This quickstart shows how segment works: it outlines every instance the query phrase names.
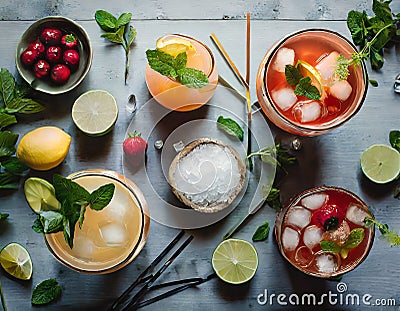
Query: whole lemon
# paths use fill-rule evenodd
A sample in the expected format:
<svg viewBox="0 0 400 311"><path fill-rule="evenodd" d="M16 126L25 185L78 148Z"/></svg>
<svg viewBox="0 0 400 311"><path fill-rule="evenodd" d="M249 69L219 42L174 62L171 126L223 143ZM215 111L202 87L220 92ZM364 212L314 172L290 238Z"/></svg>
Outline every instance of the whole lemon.
<svg viewBox="0 0 400 311"><path fill-rule="evenodd" d="M23 162L29 167L33 169L42 171L49 170L59 165L65 158L69 150L72 137L59 128L54 126L44 126L31 131L23 136L17 148L17 152L16 154L19 160Z"/></svg>

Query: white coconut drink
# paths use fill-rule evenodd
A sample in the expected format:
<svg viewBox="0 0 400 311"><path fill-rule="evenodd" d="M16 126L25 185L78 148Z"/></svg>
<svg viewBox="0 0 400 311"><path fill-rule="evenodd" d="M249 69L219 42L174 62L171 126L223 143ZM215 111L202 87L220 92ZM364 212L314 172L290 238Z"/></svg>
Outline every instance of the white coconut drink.
<svg viewBox="0 0 400 311"><path fill-rule="evenodd" d="M206 138L201 138L190 143L180 152L176 156L170 165L168 177L173 192L180 201L195 210L206 213L210 213L217 212L229 206L241 191L245 183L246 167L238 154L232 147L217 140Z"/></svg>

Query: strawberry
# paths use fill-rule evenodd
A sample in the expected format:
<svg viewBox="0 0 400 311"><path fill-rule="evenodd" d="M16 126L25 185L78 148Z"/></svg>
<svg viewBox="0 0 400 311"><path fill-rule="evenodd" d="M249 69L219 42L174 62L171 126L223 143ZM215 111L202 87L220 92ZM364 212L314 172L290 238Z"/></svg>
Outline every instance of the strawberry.
<svg viewBox="0 0 400 311"><path fill-rule="evenodd" d="M332 231L337 229L345 218L345 211L337 206L338 205L325 205L316 211L312 216L311 223L320 227L328 231Z"/></svg>
<svg viewBox="0 0 400 311"><path fill-rule="evenodd" d="M124 140L123 145L123 150L129 163L134 167L138 167L142 164L145 154L147 147L147 142L142 138L140 133L139 133L135 131L132 133L128 133L129 137Z"/></svg>

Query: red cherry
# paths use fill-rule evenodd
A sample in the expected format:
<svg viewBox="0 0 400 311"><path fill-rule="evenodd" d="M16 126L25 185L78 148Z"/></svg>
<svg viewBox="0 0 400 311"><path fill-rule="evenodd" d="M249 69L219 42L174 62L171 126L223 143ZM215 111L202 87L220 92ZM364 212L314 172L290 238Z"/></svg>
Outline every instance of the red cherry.
<svg viewBox="0 0 400 311"><path fill-rule="evenodd" d="M46 53L46 59L51 63L55 63L60 62L62 54L62 50L61 47L55 46L51 46L47 48Z"/></svg>
<svg viewBox="0 0 400 311"><path fill-rule="evenodd" d="M69 49L71 50L66 50L63 55L63 60L65 63L66 64L72 67L74 67L78 65L80 60L80 57L77 51L75 50Z"/></svg>
<svg viewBox="0 0 400 311"><path fill-rule="evenodd" d="M29 66L33 65L33 64L36 60L38 56L37 52L32 50L27 49L21 54L20 58L22 62L25 66Z"/></svg>
<svg viewBox="0 0 400 311"><path fill-rule="evenodd" d="M34 72L36 77L40 79L45 77L49 75L50 70L50 66L49 63L44 60L39 60L34 66Z"/></svg>
<svg viewBox="0 0 400 311"><path fill-rule="evenodd" d="M51 71L51 72L50 76L51 80L57 84L65 84L68 80L70 76L70 70L66 65L60 64L56 64Z"/></svg>
<svg viewBox="0 0 400 311"><path fill-rule="evenodd" d="M36 42L29 44L28 48L26 49L30 50L35 51L39 57L43 55L45 50L45 46L40 41L36 41Z"/></svg>
<svg viewBox="0 0 400 311"><path fill-rule="evenodd" d="M62 33L59 29L51 28L45 28L42 32L40 36L41 41L45 44L59 44L61 41Z"/></svg>

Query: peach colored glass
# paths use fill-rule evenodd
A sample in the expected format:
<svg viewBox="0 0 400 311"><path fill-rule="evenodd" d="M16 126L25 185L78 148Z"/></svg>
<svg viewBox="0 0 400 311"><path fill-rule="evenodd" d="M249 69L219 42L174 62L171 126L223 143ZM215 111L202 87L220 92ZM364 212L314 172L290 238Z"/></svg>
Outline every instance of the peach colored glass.
<svg viewBox="0 0 400 311"><path fill-rule="evenodd" d="M177 34L167 35L172 38L176 37L190 41L197 52L194 54L188 53L188 58L187 67L195 68L203 71L208 76L209 84L199 89L191 88L186 87L170 78L162 75L154 70L153 71L147 63L145 77L147 86L149 91L156 101L168 109L179 111L190 111L200 107L210 100L213 95L218 83L218 74L213 54L212 53L207 46L195 39L187 36Z"/></svg>
<svg viewBox="0 0 400 311"><path fill-rule="evenodd" d="M285 221L286 217L291 210L298 205L301 206L300 202L303 198L313 194L325 192L330 192L330 196L334 197L335 195L347 197L351 204L355 204L368 213L373 218L368 209L368 206L357 196L351 192L343 188L328 186L322 186L307 190L299 194L295 197L285 206L281 209L276 218L274 230L277 243L280 251L283 257L299 270L309 275L322 278L328 278L344 274L354 269L365 260L372 246L374 238L374 227L370 228L365 228L365 233L364 240L360 243L359 248L351 249L347 259L341 259L342 264L336 271L328 273L323 273L315 270L313 266L313 260L310 260L308 265L302 265L294 260L285 252L282 241L282 235L283 231L286 227ZM297 249L307 246L301 246L303 238L303 232L300 236L301 241L296 248ZM320 250L309 256L314 256L323 252L324 251ZM308 224L307 226L312 226L312 224ZM304 228L300 230L304 231ZM360 226L354 225L356 227Z"/></svg>
<svg viewBox="0 0 400 311"><path fill-rule="evenodd" d="M356 47L349 41L338 33L329 30L319 29L306 29L288 35L278 41L268 50L259 67L256 80L256 89L259 102L264 112L273 123L285 131L298 135L305 136L316 136L328 132L341 125L355 115L361 107L364 101L367 92L368 80L366 68L364 63L356 68L350 67L351 74L355 75L352 93L353 93L351 102L341 110L339 115L335 118L322 123L317 121L311 124L295 122L286 117L275 105L268 90L268 83L273 83L268 81L268 75L272 62L277 51L281 48L289 45L296 50L296 45L301 46L302 49L310 48L310 54L314 54L313 48L319 51L322 45L327 46L332 50L325 52L336 51L342 54L347 58L356 51ZM323 54L318 52L317 54Z"/></svg>
<svg viewBox="0 0 400 311"><path fill-rule="evenodd" d="M68 177L80 184L90 192L107 183L112 183L116 186L114 196L109 205L100 211L94 211L87 207L85 214L85 219L81 230L77 223L75 229L74 246L72 250L66 243L62 232L44 235L46 242L53 255L63 264L80 272L101 274L114 272L129 264L139 253L147 241L150 221L148 207L143 195L137 186L131 181L118 173L105 170L98 169L82 171L73 174ZM112 229L123 230L125 237L122 242L116 241L114 237L105 238L106 230Z"/></svg>

